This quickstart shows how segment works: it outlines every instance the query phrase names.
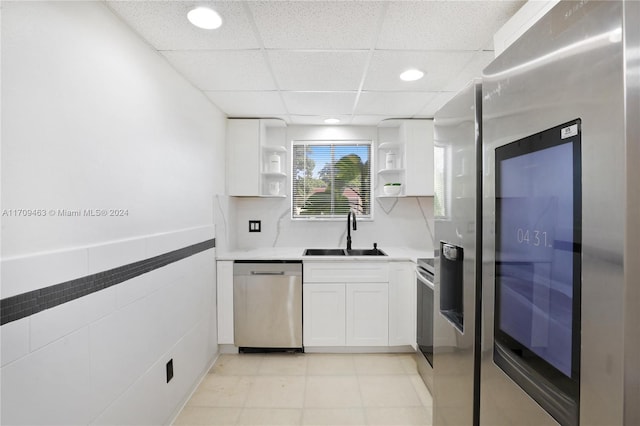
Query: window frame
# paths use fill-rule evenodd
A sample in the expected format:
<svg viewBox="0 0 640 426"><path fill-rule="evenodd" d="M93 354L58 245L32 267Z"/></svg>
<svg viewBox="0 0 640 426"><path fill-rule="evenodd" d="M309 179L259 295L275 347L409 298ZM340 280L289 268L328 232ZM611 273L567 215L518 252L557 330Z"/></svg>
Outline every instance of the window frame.
<svg viewBox="0 0 640 426"><path fill-rule="evenodd" d="M374 208L375 166L374 141L371 139L342 139L338 140L324 139L314 140L296 139L291 141L291 161L290 170L291 174L290 178L291 198L290 208L291 212L290 216L292 221L325 222L345 220L346 214L340 213L341 214L307 216L295 215L295 209L296 195L294 182L296 177L295 168L295 148L298 146L344 146L367 145L369 150L369 215L362 215L356 212L359 221L374 221Z"/></svg>

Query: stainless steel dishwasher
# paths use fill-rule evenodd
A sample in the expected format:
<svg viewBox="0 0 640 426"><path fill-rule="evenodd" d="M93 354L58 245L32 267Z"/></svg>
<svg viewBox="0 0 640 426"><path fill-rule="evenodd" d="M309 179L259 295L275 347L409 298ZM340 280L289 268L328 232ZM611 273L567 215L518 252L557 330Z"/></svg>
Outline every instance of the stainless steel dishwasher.
<svg viewBox="0 0 640 426"><path fill-rule="evenodd" d="M285 350L290 351L302 351L302 261L235 261L233 289L234 301L234 338L240 352Z"/></svg>

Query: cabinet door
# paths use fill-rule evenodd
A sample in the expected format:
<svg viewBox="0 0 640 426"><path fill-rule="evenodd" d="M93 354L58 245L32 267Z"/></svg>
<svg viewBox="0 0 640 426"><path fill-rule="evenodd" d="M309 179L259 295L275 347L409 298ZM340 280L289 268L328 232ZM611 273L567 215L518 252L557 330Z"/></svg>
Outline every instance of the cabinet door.
<svg viewBox="0 0 640 426"><path fill-rule="evenodd" d="M402 137L405 143L406 176L405 189L405 195L410 196L434 196L434 155L433 132L433 120L405 120L402 126Z"/></svg>
<svg viewBox="0 0 640 426"><path fill-rule="evenodd" d="M346 287L346 346L388 346L388 336L388 283L348 283Z"/></svg>
<svg viewBox="0 0 640 426"><path fill-rule="evenodd" d="M260 176L261 161L260 132L260 120L256 119L229 119L227 122L227 128L226 145L228 154L227 175L227 188L229 196L259 196L261 183Z"/></svg>
<svg viewBox="0 0 640 426"><path fill-rule="evenodd" d="M389 274L389 346L415 345L416 335L416 287L415 264L411 262L401 262L391 264Z"/></svg>
<svg viewBox="0 0 640 426"><path fill-rule="evenodd" d="M218 344L234 344L233 293L233 261L217 261L217 320Z"/></svg>
<svg viewBox="0 0 640 426"><path fill-rule="evenodd" d="M323 283L321 284L304 284L303 289L303 346L345 346L345 284Z"/></svg>

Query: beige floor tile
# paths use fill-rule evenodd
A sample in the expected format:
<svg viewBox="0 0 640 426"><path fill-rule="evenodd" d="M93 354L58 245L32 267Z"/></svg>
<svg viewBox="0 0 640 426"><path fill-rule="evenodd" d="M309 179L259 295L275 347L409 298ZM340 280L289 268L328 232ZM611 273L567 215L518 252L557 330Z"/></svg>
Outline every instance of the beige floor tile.
<svg viewBox="0 0 640 426"><path fill-rule="evenodd" d="M358 375L385 375L387 374L394 375L407 374L397 354L358 354L353 357L356 370Z"/></svg>
<svg viewBox="0 0 640 426"><path fill-rule="evenodd" d="M295 354L284 353L280 354L272 354L265 356L260 366L258 373L260 375L278 375L282 376L289 375L305 375L307 372L307 358L302 354Z"/></svg>
<svg viewBox="0 0 640 426"><path fill-rule="evenodd" d="M235 425L240 415L241 409L237 408L200 407L194 406L186 406L173 424L176 425Z"/></svg>
<svg viewBox="0 0 640 426"><path fill-rule="evenodd" d="M402 354L398 355L398 359L403 368L407 374L418 374L417 363L416 365L415 354Z"/></svg>
<svg viewBox="0 0 640 426"><path fill-rule="evenodd" d="M365 412L363 408L346 408L342 409L338 408L326 408L322 409L316 408L307 408L303 410L303 425L332 426L362 425L366 424Z"/></svg>
<svg viewBox="0 0 640 426"><path fill-rule="evenodd" d="M401 375L399 376L358 376L363 403L367 407L418 407L423 406L408 375Z"/></svg>
<svg viewBox="0 0 640 426"><path fill-rule="evenodd" d="M432 425L430 408L420 407L405 407L397 408L393 408L366 408L366 414L367 424L372 425L412 426L416 425L424 426L428 426Z"/></svg>
<svg viewBox="0 0 640 426"><path fill-rule="evenodd" d="M242 407L246 399L253 380L251 376L226 376L209 374L200 385L187 404L197 406L224 407Z"/></svg>
<svg viewBox="0 0 640 426"><path fill-rule="evenodd" d="M279 425L299 424L336 426L341 425L384 424L401 426L420 425L430 425L432 421L432 398L427 388L415 371L415 364L410 354L223 354L217 361L176 420L175 425L231 425L240 424L262 425L266 424Z"/></svg>
<svg viewBox="0 0 640 426"><path fill-rule="evenodd" d="M305 408L347 408L362 407L362 402L358 381L355 376L309 376L307 378L304 404Z"/></svg>
<svg viewBox="0 0 640 426"><path fill-rule="evenodd" d="M410 379L419 398L423 406L428 407L433 407L433 401L432 396L429 390L422 379L419 375L410 375Z"/></svg>
<svg viewBox="0 0 640 426"><path fill-rule="evenodd" d="M304 399L305 381L305 376L256 376L252 385L245 403L245 408L302 408Z"/></svg>
<svg viewBox="0 0 640 426"><path fill-rule="evenodd" d="M356 373L353 355L333 354L309 354L311 355L306 355L308 359L307 362L307 374L311 376L314 375L329 375L333 376L338 375L355 375Z"/></svg>
<svg viewBox="0 0 640 426"><path fill-rule="evenodd" d="M246 408L241 412L237 425L301 425L302 409L269 408Z"/></svg>
<svg viewBox="0 0 640 426"><path fill-rule="evenodd" d="M258 374L260 366L264 359L264 356L259 354L222 354L218 359L210 371L210 373L221 375L231 375L235 376L244 375L254 375Z"/></svg>

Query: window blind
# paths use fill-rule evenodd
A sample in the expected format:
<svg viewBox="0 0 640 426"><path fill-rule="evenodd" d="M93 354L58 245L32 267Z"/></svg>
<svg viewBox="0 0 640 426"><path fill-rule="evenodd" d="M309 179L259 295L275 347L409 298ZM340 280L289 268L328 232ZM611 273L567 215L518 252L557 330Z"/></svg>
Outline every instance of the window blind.
<svg viewBox="0 0 640 426"><path fill-rule="evenodd" d="M360 216L371 217L371 141L347 141L343 142L327 141L295 141L293 145L292 178L292 217L296 219L322 219L343 218L351 209Z"/></svg>

